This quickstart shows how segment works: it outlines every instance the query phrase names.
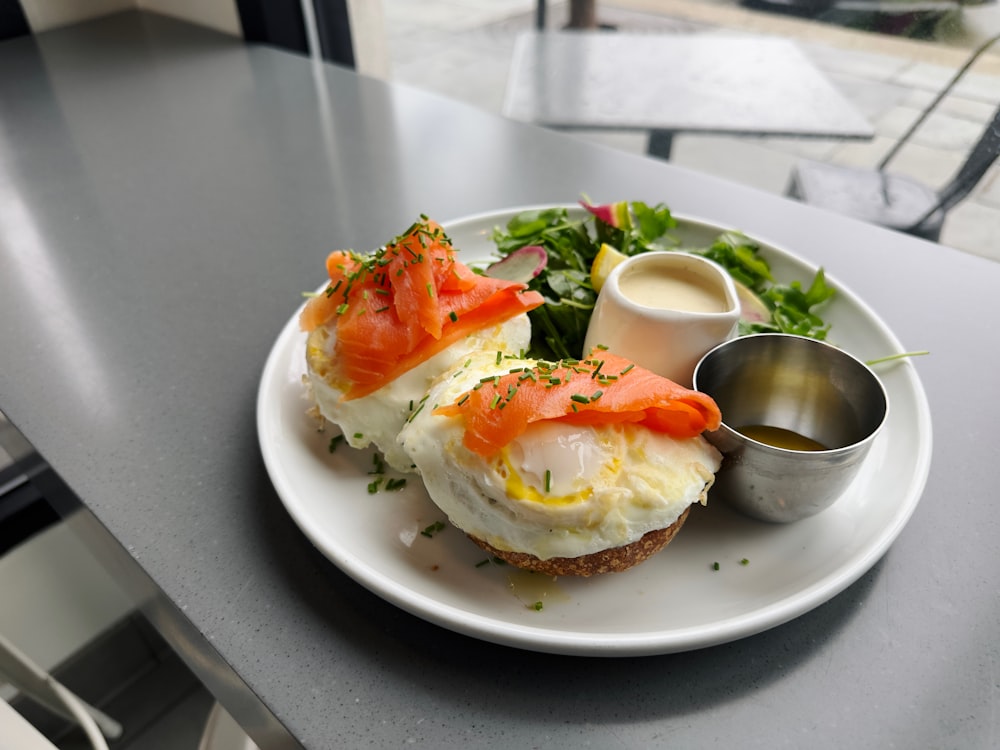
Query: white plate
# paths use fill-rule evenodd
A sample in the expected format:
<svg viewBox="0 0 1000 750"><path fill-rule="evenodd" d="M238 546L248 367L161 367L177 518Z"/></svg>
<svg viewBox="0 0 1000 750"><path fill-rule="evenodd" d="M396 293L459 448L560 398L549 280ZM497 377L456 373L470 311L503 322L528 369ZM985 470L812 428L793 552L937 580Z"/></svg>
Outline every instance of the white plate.
<svg viewBox="0 0 1000 750"><path fill-rule="evenodd" d="M659 654L709 646L752 635L801 615L841 592L877 562L901 531L918 503L930 466L931 422L925 395L912 362L903 360L879 370L891 401L888 420L855 482L831 508L811 518L790 525L771 525L749 520L716 503L694 509L683 531L661 554L629 571L590 579L547 579L493 564L477 567L485 555L452 526L428 539L419 532L444 517L427 497L418 479L411 476L404 491L368 494L372 455L342 446L332 454L327 449L332 432L318 433L303 393L304 337L297 329L297 312L281 332L265 365L258 395L258 436L268 472L285 507L312 543L345 573L381 597L422 618L458 632L489 641L537 651L608 656ZM870 308L831 278L839 293L824 315L833 325L830 339L864 360L904 351L894 335ZM489 233L522 208L465 218L445 225L464 262L484 260L494 252ZM777 279L809 281L816 268L777 247L762 246ZM679 233L703 244L723 229L703 222L684 219ZM541 611L530 606L542 600Z"/></svg>

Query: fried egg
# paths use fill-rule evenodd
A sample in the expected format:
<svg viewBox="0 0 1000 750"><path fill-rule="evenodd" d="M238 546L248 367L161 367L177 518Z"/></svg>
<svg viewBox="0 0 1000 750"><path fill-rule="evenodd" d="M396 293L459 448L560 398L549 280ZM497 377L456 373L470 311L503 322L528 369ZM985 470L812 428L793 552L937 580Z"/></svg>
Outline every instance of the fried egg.
<svg viewBox="0 0 1000 750"><path fill-rule="evenodd" d="M432 500L458 528L500 550L527 553L544 560L556 557L578 557L635 542L648 532L671 526L692 503L703 502L721 462L721 454L702 437L678 439L637 424L579 425L553 420L532 423L524 433L487 459L463 445L464 427L461 417L436 415L427 407L410 419L399 434L399 445L420 474ZM428 406L453 403L483 379L536 364L533 360L507 359L498 364L497 357L479 353L441 376L428 393Z"/></svg>
<svg viewBox="0 0 1000 750"><path fill-rule="evenodd" d="M428 389L437 377L456 363L460 365L474 352L487 350L495 360L496 353L517 354L526 349L530 342L531 326L526 314L520 314L503 323L487 327L459 341L416 366L370 395L349 400L342 399L350 384L339 377L335 359L336 330L333 324L321 326L309 335L306 346L307 382L313 399L322 417L340 427L346 441L351 447L360 449L373 445L383 453L387 463L398 472L414 472L413 462L397 441L398 434L412 413L419 408Z"/></svg>

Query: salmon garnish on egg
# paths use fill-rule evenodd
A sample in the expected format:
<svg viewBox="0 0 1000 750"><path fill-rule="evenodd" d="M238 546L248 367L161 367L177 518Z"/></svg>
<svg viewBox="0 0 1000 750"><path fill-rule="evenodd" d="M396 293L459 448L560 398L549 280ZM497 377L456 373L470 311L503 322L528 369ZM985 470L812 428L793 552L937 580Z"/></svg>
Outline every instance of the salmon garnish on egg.
<svg viewBox="0 0 1000 750"><path fill-rule="evenodd" d="M465 424L464 446L483 456L490 456L519 436L533 423L548 420L584 425L635 423L678 438L690 438L719 428L722 414L713 399L706 394L686 388L607 351L595 348L586 359L539 364L486 380L451 404L437 408L434 413L446 416L462 416Z"/></svg>
<svg viewBox="0 0 1000 750"><path fill-rule="evenodd" d="M347 384L343 397L344 401L366 396L458 341L479 330L504 322L543 304L542 295L527 290L524 284L479 275L456 259L453 246L440 225L424 218L383 248L367 256L345 251L331 252L326 263L330 282L325 291L308 301L300 316L300 328L308 332L333 323L336 329L335 361L341 380Z"/></svg>
<svg viewBox="0 0 1000 750"><path fill-rule="evenodd" d="M333 251L325 261L330 283L305 305L298 322L306 337L306 380L309 395L321 417L339 427L348 445L359 450L374 444L394 470L412 473L413 465L396 441L399 432L437 376L483 349L518 354L530 344L531 325L526 313L544 302L540 294L527 291L523 284L478 275L456 259L454 246L439 225L423 217L386 246L364 255L348 251Z"/></svg>

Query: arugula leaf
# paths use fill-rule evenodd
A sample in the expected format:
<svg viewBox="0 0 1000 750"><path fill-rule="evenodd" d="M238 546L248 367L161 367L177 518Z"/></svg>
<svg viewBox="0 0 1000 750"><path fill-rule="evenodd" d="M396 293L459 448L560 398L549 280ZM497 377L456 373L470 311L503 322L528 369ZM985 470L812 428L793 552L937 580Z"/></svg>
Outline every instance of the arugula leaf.
<svg viewBox="0 0 1000 750"><path fill-rule="evenodd" d="M772 322L768 324L756 324L748 327L748 333L775 331L805 336L824 341L831 326L812 310L833 297L836 291L826 283L824 270L820 268L808 289L804 291L800 282L794 281L787 285L775 284L769 287L760 294L761 298L772 311Z"/></svg>
<svg viewBox="0 0 1000 750"><path fill-rule="evenodd" d="M708 248L689 250L717 263L727 270L733 278L747 286L750 290L759 295L773 280L768 264L759 255L759 244L739 232L724 232Z"/></svg>

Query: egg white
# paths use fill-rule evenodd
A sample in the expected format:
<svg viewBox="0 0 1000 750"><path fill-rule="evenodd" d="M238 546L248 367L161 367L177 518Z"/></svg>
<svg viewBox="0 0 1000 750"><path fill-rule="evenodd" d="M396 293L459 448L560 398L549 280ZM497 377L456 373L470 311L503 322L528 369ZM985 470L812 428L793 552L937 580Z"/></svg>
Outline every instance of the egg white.
<svg viewBox="0 0 1000 750"><path fill-rule="evenodd" d="M495 359L497 350L507 354L517 354L528 348L531 332L530 323L526 314L521 314L503 323L485 328L457 342L413 368L368 396L349 400L341 398L350 386L338 373L334 351L336 340L335 325L329 324L318 328L309 335L306 346L307 382L316 405L324 418L340 427L346 441L351 447L362 449L372 444L383 453L386 461L397 472L414 472L413 463L397 441L398 434L413 411L417 409L434 379L454 364L464 362L472 352L488 350Z"/></svg>
<svg viewBox="0 0 1000 750"><path fill-rule="evenodd" d="M633 424L590 427L549 421L532 424L522 436L487 460L463 446L463 418L435 415L426 407L408 422L399 435L399 444L419 471L430 496L455 526L501 550L532 554L541 559L581 556L632 543L648 532L670 526L692 503L704 501L721 463L721 454L702 437L676 439ZM483 353L443 374L430 390L426 406L452 403L483 378L534 364L531 360L507 359L497 365L495 356Z"/></svg>

